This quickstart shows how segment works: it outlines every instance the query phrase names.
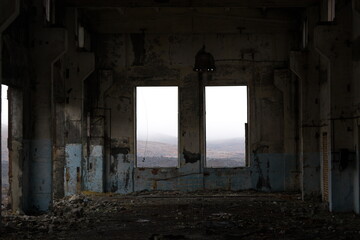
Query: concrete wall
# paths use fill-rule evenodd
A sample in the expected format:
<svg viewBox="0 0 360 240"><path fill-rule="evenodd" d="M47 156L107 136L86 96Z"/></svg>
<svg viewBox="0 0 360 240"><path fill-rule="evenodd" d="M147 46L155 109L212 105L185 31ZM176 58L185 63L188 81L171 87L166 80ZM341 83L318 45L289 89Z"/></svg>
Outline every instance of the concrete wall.
<svg viewBox="0 0 360 240"><path fill-rule="evenodd" d="M3 37L7 51L6 68L5 81L15 89L11 95L13 123L11 141L13 165L20 166L13 170L12 195L15 208L47 211L53 199L83 191L128 193L145 190L173 190L190 191L208 189L279 191L302 191L304 199L317 198L324 193L321 157L321 135L326 132L329 160L329 196L325 200L333 211L360 211L359 114L359 40L359 0L348 1L337 1L335 21L325 23L326 3L300 10L261 9L179 8L154 9L150 8L101 9L79 10L67 8L57 26L44 24L43 16L28 10L21 14L23 23L31 18L31 24L19 31L29 37L26 43L18 43L14 34L8 33ZM249 92L249 105L248 167L227 169L204 168L204 86L247 85ZM135 86L179 86L179 168L136 168L135 163ZM196 52L205 44L206 50L215 57L217 72L200 76L192 70ZM77 37L80 24L86 27L86 47L80 49ZM302 47L302 21L307 21L307 44ZM38 0L25 9L37 8L42 13L42 1ZM15 69L21 69L28 74L16 75ZM4 27L7 18L0 18L0 25ZM9 1L2 1L7 6L12 6ZM24 103L22 108L17 107L20 102ZM350 153L346 158L344 148ZM12 26L14 33L18 26Z"/></svg>
<svg viewBox="0 0 360 240"><path fill-rule="evenodd" d="M104 119L104 124L95 127L100 132L104 131L105 145L98 141L98 145L90 143L90 148L95 149L104 147L105 151L90 157L104 164L99 166L101 172L104 165L106 170L105 175L98 174L96 182L104 180L105 190L123 193L145 190L180 190L189 191L203 189L227 189L231 190L254 189L270 191L298 190L298 180L299 174L295 135L296 129L295 83L287 70L288 52L296 45L293 36L294 32L287 29L271 34L249 25L245 27L252 33L214 33L210 32L204 34L164 33L135 33L97 34L95 41L96 66L98 74L93 84L98 86L99 91L89 92L86 101L91 102L93 109L89 109L92 120L101 115ZM247 85L249 89L249 126L249 150L250 162L248 167L235 169L216 169L204 168L204 160L202 146L204 140L203 133L202 93L204 85ZM179 86L180 112L180 167L171 169L147 169L135 167L134 148L135 143L134 132L134 92L135 86L161 85ZM201 83L196 73L191 70L195 55L204 43L208 52L214 55L217 67L216 73L204 76ZM99 107L105 109L101 114L93 114ZM110 115L105 112L110 111Z"/></svg>
<svg viewBox="0 0 360 240"><path fill-rule="evenodd" d="M304 17L308 22L309 38L307 47L300 52L294 52L291 56L291 69L299 78L301 82L301 103L300 108L302 113L301 117L302 125L301 135L302 173L302 190L304 198L310 194L318 195L322 193L324 201L329 203L330 211L358 211L359 176L358 161L354 161L358 144L357 107L358 83L357 60L351 55L356 53L358 29L358 13L356 9L357 1L337 1L336 8L336 15L334 21L328 22L326 5L324 0L319 12L316 8L309 8L304 12ZM327 154L329 158L328 169L328 179L322 174L325 168L321 161L323 155L321 147L322 136L326 133L328 137L324 140L328 147ZM323 185L325 181L329 181L329 194L325 195Z"/></svg>

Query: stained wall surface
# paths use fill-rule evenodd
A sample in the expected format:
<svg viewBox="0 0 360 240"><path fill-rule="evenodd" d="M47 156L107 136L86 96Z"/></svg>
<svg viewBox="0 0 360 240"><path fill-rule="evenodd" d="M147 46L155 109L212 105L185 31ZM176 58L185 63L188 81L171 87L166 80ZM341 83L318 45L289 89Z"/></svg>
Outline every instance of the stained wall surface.
<svg viewBox="0 0 360 240"><path fill-rule="evenodd" d="M189 191L205 189L227 189L231 190L252 189L271 191L298 190L299 172L295 138L296 132L294 123L296 114L295 97L294 99L295 82L291 77L288 67L288 52L297 45L293 37L297 30L296 27L279 29L269 33L265 23L261 29L256 21L255 24L246 23L244 32L238 31L236 23L226 25L228 29L233 28L232 32L214 32L209 28L204 32L182 33L167 33L156 29L151 32L129 33L125 25L122 29L125 33L99 33L92 39L95 46L96 66L99 77L91 83L98 86L98 91L89 94L87 101L92 102L89 112L103 113L94 115L103 116L105 123L93 127L99 132L104 132L105 146L91 144L91 149L104 148L102 154L90 155L91 161L104 162L106 170L103 174L94 174L99 177L90 181L105 181L105 191L124 193L145 190L180 190ZM246 85L249 89L249 128L248 147L249 161L247 167L232 169L213 169L204 167L204 125L203 98L204 86L211 85ZM179 138L180 168L160 169L135 168L135 86L179 86ZM192 70L195 54L203 45L215 57L217 72L210 74L204 74L201 78ZM102 171L103 165L95 164L96 168L91 171ZM290 20L287 25L293 26ZM171 27L171 32L177 30Z"/></svg>

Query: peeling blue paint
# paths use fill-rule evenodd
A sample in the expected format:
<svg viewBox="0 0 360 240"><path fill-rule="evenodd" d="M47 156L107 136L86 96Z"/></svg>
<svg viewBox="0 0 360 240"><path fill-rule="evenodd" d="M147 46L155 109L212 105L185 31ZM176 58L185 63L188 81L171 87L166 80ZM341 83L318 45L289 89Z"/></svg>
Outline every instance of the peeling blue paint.
<svg viewBox="0 0 360 240"><path fill-rule="evenodd" d="M82 144L67 144L65 148L65 157L66 163L64 171L64 186L65 196L70 196L79 193L81 190L81 170L82 148Z"/></svg>
<svg viewBox="0 0 360 240"><path fill-rule="evenodd" d="M110 169L108 187L109 191L118 193L122 193L124 194L133 192L134 186L133 178L134 170L134 155L130 154L124 154L118 153L120 154L115 154L111 156L110 163Z"/></svg>
<svg viewBox="0 0 360 240"><path fill-rule="evenodd" d="M104 192L104 155L103 146L100 145L90 146L90 156L88 157L88 161L87 168L83 168L84 182L84 190L95 192Z"/></svg>
<svg viewBox="0 0 360 240"><path fill-rule="evenodd" d="M250 168L228 169L220 168L222 169L205 169L204 176L205 189L210 190L217 190L219 189L235 191L241 190L252 189L251 180L251 175Z"/></svg>
<svg viewBox="0 0 360 240"><path fill-rule="evenodd" d="M181 168L165 169L148 169L135 168L135 191L150 190L174 190L183 191L212 190L221 189L235 191L252 189L256 189L262 191L280 191L293 190L292 185L287 183L293 178L297 170L297 154L290 154L262 153L257 155L257 163L255 163L253 155L251 166L240 168L204 168L203 172L199 169L199 164L184 164ZM294 172L293 176L287 172ZM288 184L292 188L288 189Z"/></svg>

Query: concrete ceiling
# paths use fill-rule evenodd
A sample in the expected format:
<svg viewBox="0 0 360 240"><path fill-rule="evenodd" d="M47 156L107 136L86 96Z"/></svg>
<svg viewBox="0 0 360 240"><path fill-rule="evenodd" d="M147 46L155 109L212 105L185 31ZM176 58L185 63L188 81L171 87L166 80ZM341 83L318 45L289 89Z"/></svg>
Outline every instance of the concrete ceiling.
<svg viewBox="0 0 360 240"><path fill-rule="evenodd" d="M67 5L67 6L80 7L235 7L246 8L261 7L273 8L306 7L317 3L321 0L65 0Z"/></svg>
<svg viewBox="0 0 360 240"><path fill-rule="evenodd" d="M148 33L232 33L251 33L255 32L274 33L287 31L294 28L300 16L300 10L309 5L317 4L320 0L207 0L209 1L201 0L65 0L67 6L81 9L83 19L83 23L93 31L99 33L129 33L140 32L145 29Z"/></svg>
<svg viewBox="0 0 360 240"><path fill-rule="evenodd" d="M150 8L146 7L128 8L88 8L82 9L83 22L95 32L102 33L130 33L141 32L143 28L148 33L202 33L255 33L253 32L274 33L283 32L294 28L295 23L299 20L300 12L295 8L281 9L243 8L226 8L222 7L206 8L192 8L180 7L176 8L164 7L158 8L154 7Z"/></svg>

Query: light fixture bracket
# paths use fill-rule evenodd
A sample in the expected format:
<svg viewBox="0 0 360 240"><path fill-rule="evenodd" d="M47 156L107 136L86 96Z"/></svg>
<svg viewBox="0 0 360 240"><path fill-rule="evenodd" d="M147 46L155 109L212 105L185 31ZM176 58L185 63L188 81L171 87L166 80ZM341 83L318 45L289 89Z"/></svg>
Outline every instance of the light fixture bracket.
<svg viewBox="0 0 360 240"><path fill-rule="evenodd" d="M209 53L205 51L205 44L198 52L195 57L195 64L193 70L197 72L214 72L216 69L214 57Z"/></svg>

